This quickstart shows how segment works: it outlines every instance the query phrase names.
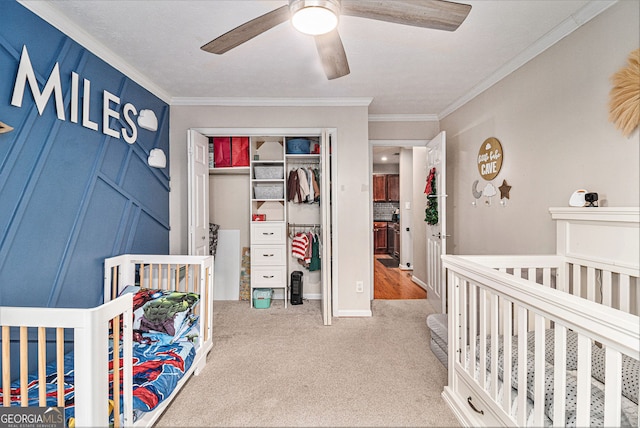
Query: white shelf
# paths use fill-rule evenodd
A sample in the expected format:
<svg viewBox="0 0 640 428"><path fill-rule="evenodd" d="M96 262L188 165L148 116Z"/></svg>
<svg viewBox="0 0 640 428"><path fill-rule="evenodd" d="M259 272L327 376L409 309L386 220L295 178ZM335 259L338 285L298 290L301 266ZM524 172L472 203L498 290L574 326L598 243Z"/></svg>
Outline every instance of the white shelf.
<svg viewBox="0 0 640 428"><path fill-rule="evenodd" d="M286 158L289 159L294 159L315 160L319 160L321 155L319 154L286 154Z"/></svg>
<svg viewBox="0 0 640 428"><path fill-rule="evenodd" d="M209 175L225 174L232 175L234 174L243 175L249 174L252 168L248 166L246 167L229 167L213 168L209 168Z"/></svg>

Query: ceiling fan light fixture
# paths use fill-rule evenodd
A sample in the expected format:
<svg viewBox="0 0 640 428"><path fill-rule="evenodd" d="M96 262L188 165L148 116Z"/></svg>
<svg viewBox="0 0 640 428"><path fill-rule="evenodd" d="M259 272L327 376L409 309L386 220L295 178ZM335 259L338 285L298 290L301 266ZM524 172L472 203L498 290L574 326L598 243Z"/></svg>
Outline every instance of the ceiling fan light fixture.
<svg viewBox="0 0 640 428"><path fill-rule="evenodd" d="M291 21L294 27L299 31L305 34L312 35L318 35L325 34L333 30L337 27L340 9L338 1L334 0L290 0Z"/></svg>

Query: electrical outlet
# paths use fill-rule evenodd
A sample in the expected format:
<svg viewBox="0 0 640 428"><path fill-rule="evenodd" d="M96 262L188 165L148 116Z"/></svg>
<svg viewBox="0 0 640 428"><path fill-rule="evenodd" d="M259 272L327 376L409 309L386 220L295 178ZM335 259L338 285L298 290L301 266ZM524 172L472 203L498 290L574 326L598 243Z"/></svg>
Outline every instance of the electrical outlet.
<svg viewBox="0 0 640 428"><path fill-rule="evenodd" d="M362 293L364 290L364 288L363 281L356 281L356 292Z"/></svg>

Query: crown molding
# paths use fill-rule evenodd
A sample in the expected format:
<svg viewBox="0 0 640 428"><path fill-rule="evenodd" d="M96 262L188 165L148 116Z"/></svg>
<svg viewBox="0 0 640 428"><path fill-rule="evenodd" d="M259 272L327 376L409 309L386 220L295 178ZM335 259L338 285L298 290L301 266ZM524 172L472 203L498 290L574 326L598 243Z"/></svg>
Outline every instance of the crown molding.
<svg viewBox="0 0 640 428"><path fill-rule="evenodd" d="M577 29L619 1L617 0L601 0L599 1L590 1L573 15L572 15L539 39L533 44L497 70L497 71L474 87L466 94L444 109L437 117L441 120L461 107L503 79Z"/></svg>
<svg viewBox="0 0 640 428"><path fill-rule="evenodd" d="M248 107L342 107L364 106L368 107L374 99L369 97L333 98L278 98L224 97L173 97L170 104L178 106L225 106Z"/></svg>
<svg viewBox="0 0 640 428"><path fill-rule="evenodd" d="M39 0L17 0L20 4L52 25L95 55L103 60L109 65L116 69L168 104L171 99L170 94L150 80L142 73L128 63L88 33L79 27L72 21L61 13L47 2Z"/></svg>
<svg viewBox="0 0 640 428"><path fill-rule="evenodd" d="M369 122L424 122L439 121L438 115L432 114L372 114L368 116Z"/></svg>

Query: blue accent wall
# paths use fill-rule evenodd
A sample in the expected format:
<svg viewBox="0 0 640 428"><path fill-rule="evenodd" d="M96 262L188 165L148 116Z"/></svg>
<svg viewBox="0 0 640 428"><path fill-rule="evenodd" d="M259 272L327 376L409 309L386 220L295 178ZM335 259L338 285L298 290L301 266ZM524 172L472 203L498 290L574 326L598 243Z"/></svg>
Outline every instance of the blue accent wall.
<svg viewBox="0 0 640 428"><path fill-rule="evenodd" d="M0 306L74 307L91 307L102 303L103 259L125 253L169 254L169 165L163 169L150 168L146 163L150 149L161 148L169 158L169 106L164 102L15 1L2 1L0 17L0 121L13 127L14 131L0 135ZM21 108L10 105L23 45L27 48L41 92L55 64L59 64L67 121L58 120L53 95L41 115L27 84ZM151 109L158 119L158 129L154 132L139 128L136 143L129 145L124 139L107 136L102 132L103 90L120 97L121 104L111 107L121 113L121 120L111 118L110 129L127 128L121 110L126 103L132 103L138 110ZM80 75L80 123L70 122L71 72ZM90 119L100 128L95 131L82 126L82 79L91 81Z"/></svg>

